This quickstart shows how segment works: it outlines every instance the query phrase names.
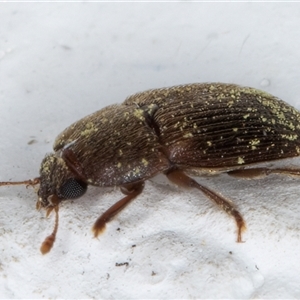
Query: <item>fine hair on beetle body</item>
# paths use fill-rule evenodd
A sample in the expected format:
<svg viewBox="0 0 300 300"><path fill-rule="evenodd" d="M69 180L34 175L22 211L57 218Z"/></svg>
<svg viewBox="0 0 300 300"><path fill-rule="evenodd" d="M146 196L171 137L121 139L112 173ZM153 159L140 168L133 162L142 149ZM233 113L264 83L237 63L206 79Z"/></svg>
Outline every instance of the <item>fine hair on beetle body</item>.
<svg viewBox="0 0 300 300"><path fill-rule="evenodd" d="M296 157L300 155L300 112L285 102L265 92L253 88L221 83L198 83L150 90L132 95L121 104L110 105L74 123L67 128L56 138L53 148L54 152L45 156L41 164L39 178L17 182L1 182L0 185L12 185L21 184L39 186L37 208L45 208L48 216L53 210L56 215L54 231L42 244L40 251L44 254L50 251L54 243L58 225L58 212L60 201L79 198L86 192L88 185L100 187L119 187L124 196L97 219L93 227L95 238L104 230L106 224L143 191L145 181L160 173L164 173L170 181L184 188L195 188L199 190L235 220L237 228L237 242L242 242L242 233L245 228L245 221L233 202L188 176L192 174L199 177L226 173L231 176L242 178L257 178L273 174L300 176L300 168L285 167L281 168L269 168L261 165L281 159Z"/></svg>

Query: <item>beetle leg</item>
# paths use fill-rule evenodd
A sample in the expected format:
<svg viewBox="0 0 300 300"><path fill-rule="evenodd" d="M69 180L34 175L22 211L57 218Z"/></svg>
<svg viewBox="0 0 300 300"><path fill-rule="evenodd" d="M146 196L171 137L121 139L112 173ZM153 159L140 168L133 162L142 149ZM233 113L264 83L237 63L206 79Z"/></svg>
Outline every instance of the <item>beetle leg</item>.
<svg viewBox="0 0 300 300"><path fill-rule="evenodd" d="M186 175L183 171L179 170L173 170L166 174L167 178L177 185L182 187L189 188L196 188L203 192L208 198L214 202L227 213L235 218L236 223L238 228L237 238L237 242L242 242L242 232L246 227L243 218L239 212L235 208L231 201L225 199L225 198L213 191L204 186L203 186L198 183L193 179Z"/></svg>
<svg viewBox="0 0 300 300"><path fill-rule="evenodd" d="M273 169L265 168L252 168L248 169L243 169L235 170L227 172L228 175L239 178L251 179L254 178L261 178L266 176L270 174L283 174L289 176L291 176L300 177L300 169L294 168L277 168Z"/></svg>
<svg viewBox="0 0 300 300"><path fill-rule="evenodd" d="M132 200L138 196L142 191L144 187L144 182L140 182L132 184L121 187L121 192L126 195L125 197L120 200L112 206L98 218L93 227L94 236L96 237L101 233L104 231L106 223L108 222L117 214L129 204L131 200Z"/></svg>

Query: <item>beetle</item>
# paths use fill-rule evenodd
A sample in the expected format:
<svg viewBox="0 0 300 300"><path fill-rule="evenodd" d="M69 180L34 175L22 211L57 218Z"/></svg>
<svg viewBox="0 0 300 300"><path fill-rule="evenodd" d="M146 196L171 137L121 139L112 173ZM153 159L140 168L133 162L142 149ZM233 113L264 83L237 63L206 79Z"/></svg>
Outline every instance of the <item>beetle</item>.
<svg viewBox="0 0 300 300"><path fill-rule="evenodd" d="M41 164L39 178L17 182L1 182L0 185L12 185L16 184L39 185L37 208L45 208L48 216L53 209L56 213L55 230L42 244L41 249L42 254L49 252L54 242L58 225L58 208L61 201L80 197L86 192L88 185L103 187L117 186L125 196L112 206L97 219L93 227L95 238L103 231L107 223L143 191L145 181L160 173L165 174L170 181L181 187L198 189L228 214L234 218L237 226L237 242L242 242L242 232L245 228L245 222L242 216L231 201L199 183L190 176L206 176L226 173L232 176L244 178L262 177L273 173L300 176L300 168L275 168L259 167L259 163L300 156L300 112L285 102L265 92L253 88L221 83L197 83L164 88L154 89L131 95L121 104L110 105L74 123L63 131L56 139L53 146L54 152L45 156Z"/></svg>

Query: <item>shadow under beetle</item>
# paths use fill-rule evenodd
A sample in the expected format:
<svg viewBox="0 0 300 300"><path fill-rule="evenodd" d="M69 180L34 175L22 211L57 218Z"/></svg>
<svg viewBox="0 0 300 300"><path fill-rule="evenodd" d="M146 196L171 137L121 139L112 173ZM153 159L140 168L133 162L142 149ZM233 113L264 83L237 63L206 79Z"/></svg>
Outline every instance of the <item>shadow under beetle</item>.
<svg viewBox="0 0 300 300"><path fill-rule="evenodd" d="M18 184L39 185L37 208L45 208L48 216L53 209L56 213L55 227L52 234L46 238L41 247L43 255L52 249L58 226L58 206L62 200L80 198L86 191L88 185L103 187L119 186L125 196L111 207L98 218L93 227L95 238L103 231L106 223L110 220L143 191L144 181L160 173L164 173L169 180L181 187L198 189L236 220L237 228L237 242L242 242L242 231L246 227L242 216L231 202L219 194L195 181L188 175L205 176L226 173L232 176L244 178L262 177L272 173L300 176L300 168L272 168L258 167L259 163L300 156L300 112L281 100L265 92L252 88L220 83L204 83L202 84L191 84L151 90L135 94L127 98L122 104L110 105L76 122L64 130L56 139L53 147L54 153L46 155L41 164L39 178L18 182L1 182L0 185L13 185Z"/></svg>

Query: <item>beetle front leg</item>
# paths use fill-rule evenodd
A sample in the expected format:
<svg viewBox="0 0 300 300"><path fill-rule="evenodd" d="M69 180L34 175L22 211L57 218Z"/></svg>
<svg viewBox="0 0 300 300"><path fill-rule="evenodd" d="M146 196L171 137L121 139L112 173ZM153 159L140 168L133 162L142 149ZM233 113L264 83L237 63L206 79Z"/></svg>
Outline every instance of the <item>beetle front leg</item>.
<svg viewBox="0 0 300 300"><path fill-rule="evenodd" d="M127 196L123 198L116 203L112 206L98 218L93 227L94 236L96 237L101 233L104 231L106 223L108 222L123 209L130 203L130 201L137 197L143 190L144 186L144 182L140 182L132 184L131 184L124 186L121 187L121 192Z"/></svg>
<svg viewBox="0 0 300 300"><path fill-rule="evenodd" d="M183 171L179 170L173 170L165 174L169 180L179 186L187 188L196 188L203 192L208 198L214 202L227 213L235 218L236 223L238 228L237 238L237 242L242 242L242 232L246 227L243 218L240 213L236 210L234 206L231 202L215 192L201 185L193 179L186 175Z"/></svg>

